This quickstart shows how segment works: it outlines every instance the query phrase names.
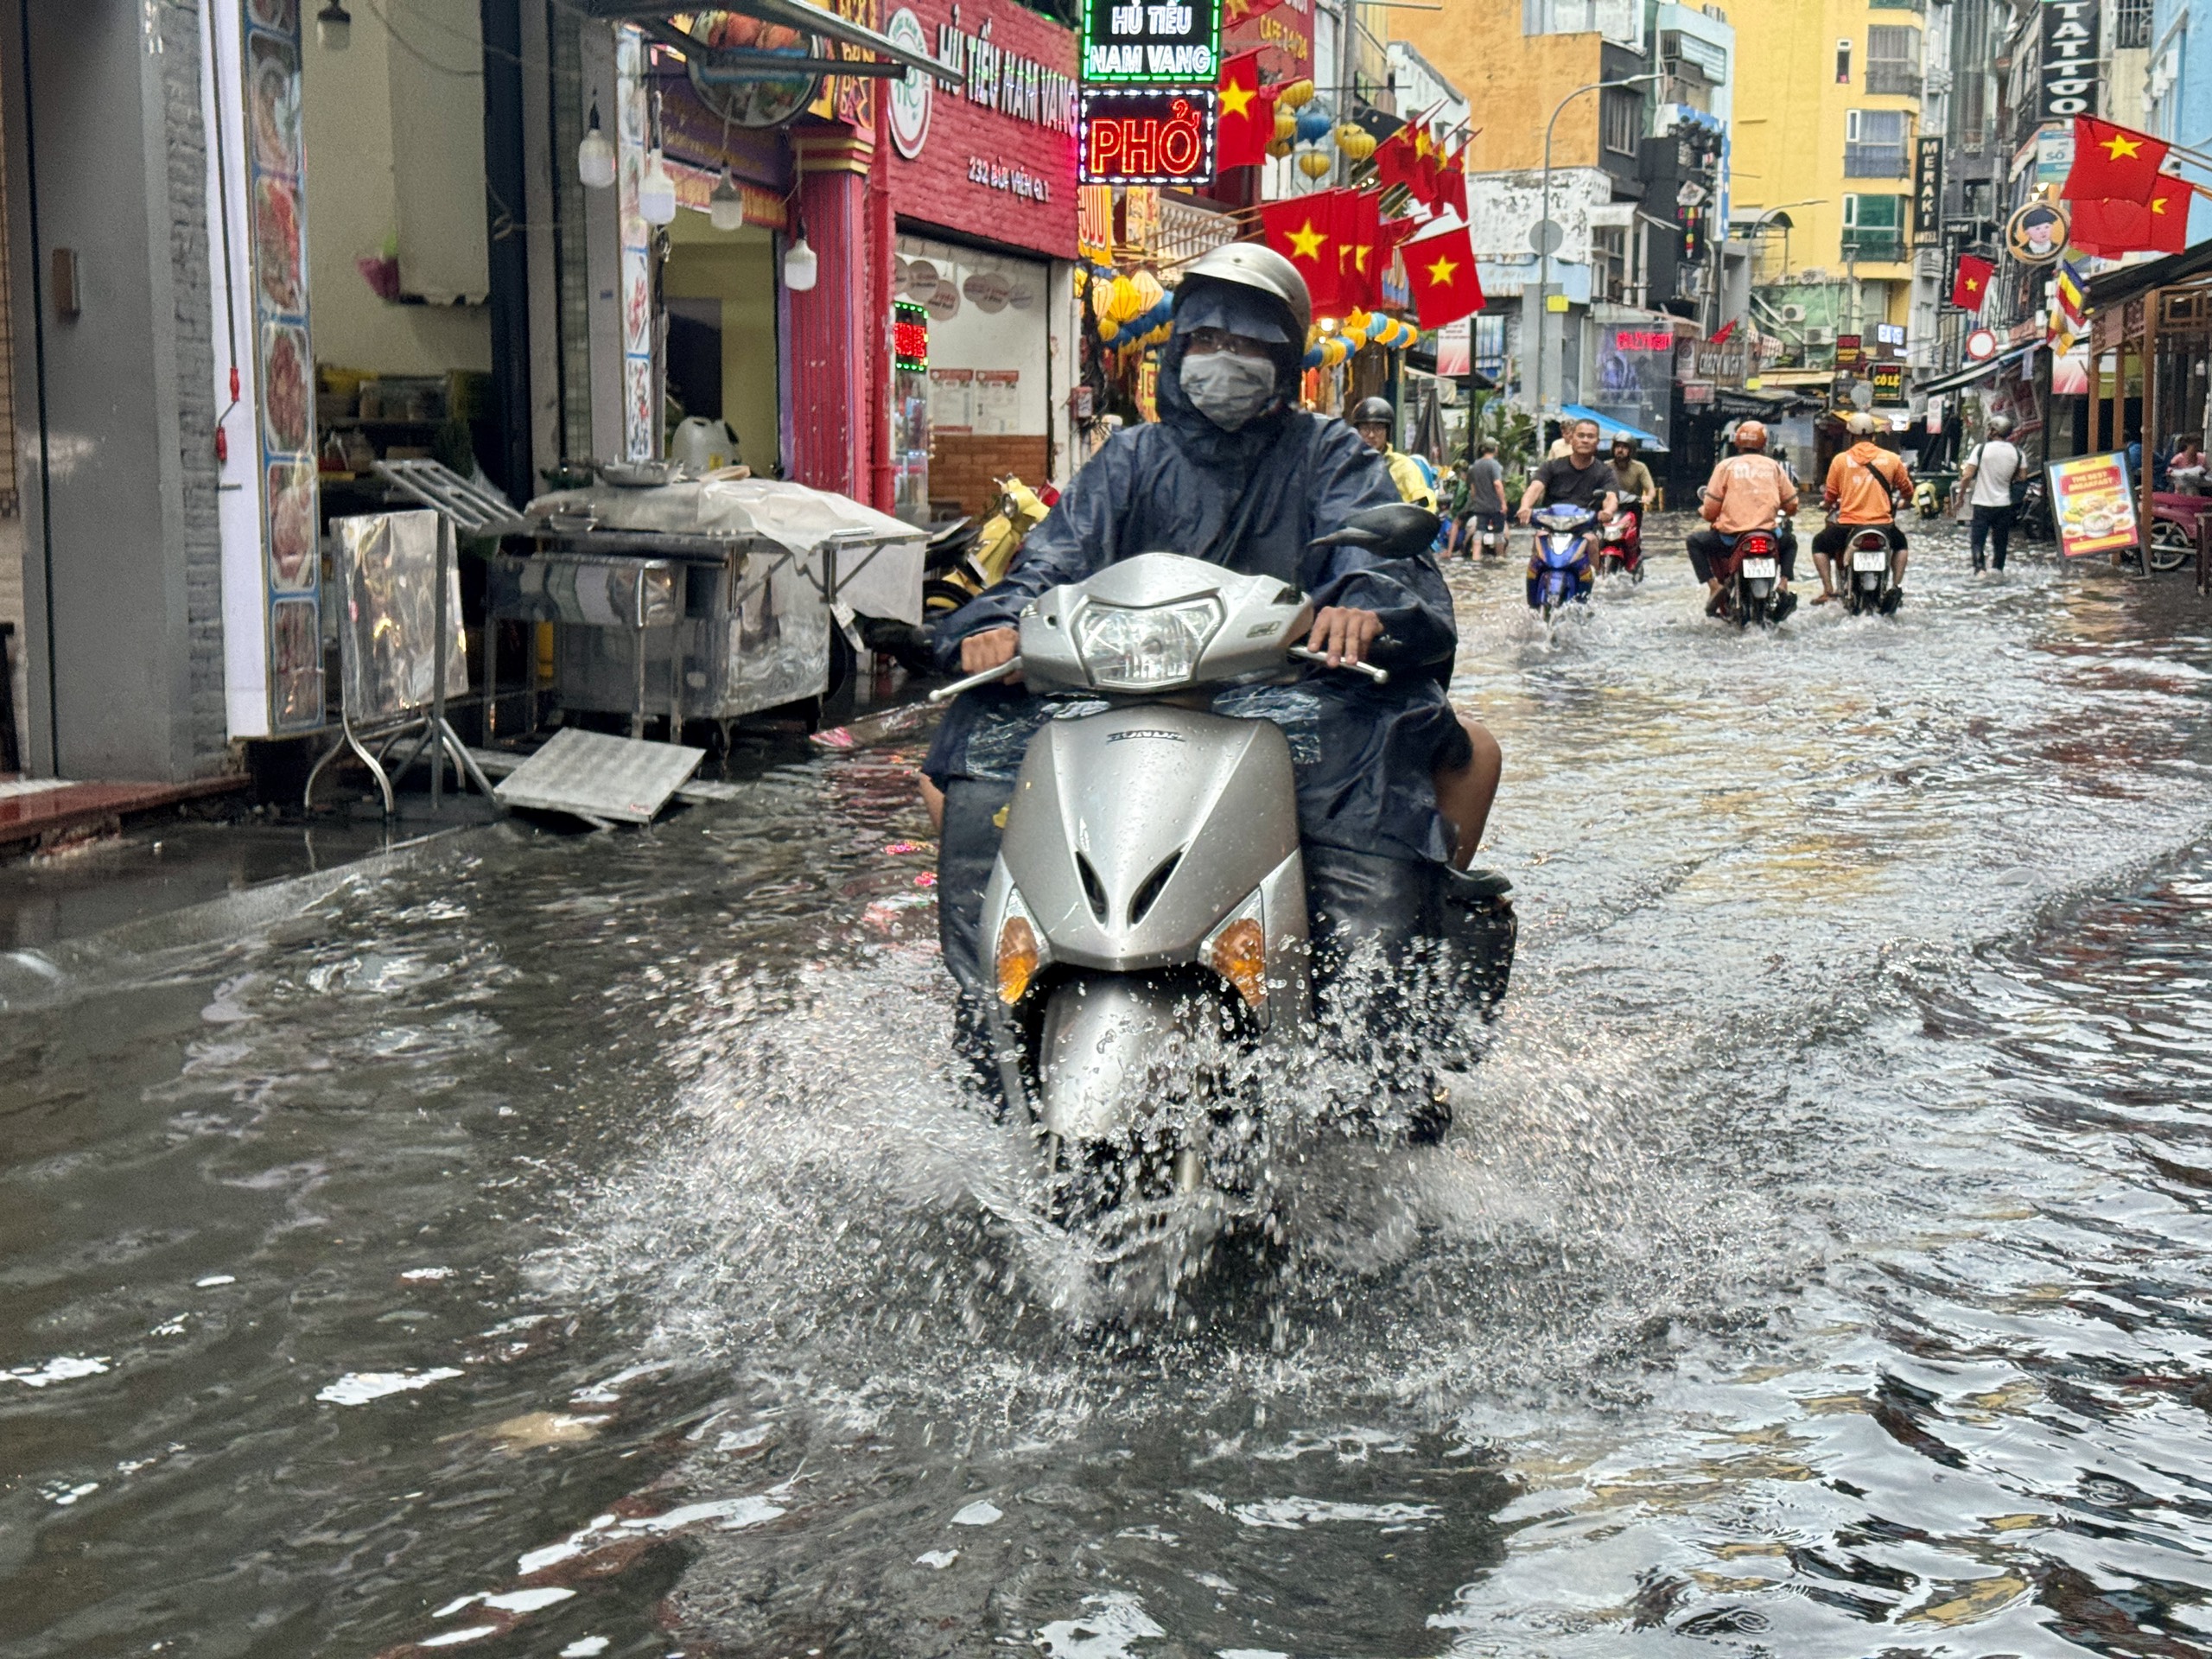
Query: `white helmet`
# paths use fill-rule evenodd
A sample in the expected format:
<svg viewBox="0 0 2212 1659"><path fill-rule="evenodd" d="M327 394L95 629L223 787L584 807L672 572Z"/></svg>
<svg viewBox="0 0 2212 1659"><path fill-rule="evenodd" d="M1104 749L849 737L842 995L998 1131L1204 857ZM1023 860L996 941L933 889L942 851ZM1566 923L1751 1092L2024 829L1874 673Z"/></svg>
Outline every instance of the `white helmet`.
<svg viewBox="0 0 2212 1659"><path fill-rule="evenodd" d="M1860 411L1853 414L1848 419L1847 429L1850 434L1855 437L1871 436L1881 429L1880 424L1873 416L1867 412Z"/></svg>

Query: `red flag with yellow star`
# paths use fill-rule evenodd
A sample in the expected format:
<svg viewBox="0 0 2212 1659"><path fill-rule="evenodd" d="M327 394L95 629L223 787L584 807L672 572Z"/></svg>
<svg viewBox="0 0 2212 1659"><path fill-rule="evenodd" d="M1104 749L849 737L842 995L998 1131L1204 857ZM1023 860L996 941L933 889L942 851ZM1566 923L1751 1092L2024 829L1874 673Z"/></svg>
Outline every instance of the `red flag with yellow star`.
<svg viewBox="0 0 2212 1659"><path fill-rule="evenodd" d="M2084 252L2114 258L2132 251L2181 252L2186 248L2192 190L2187 182L2172 175L2160 175L2146 204L2114 198L2074 202L2069 241Z"/></svg>
<svg viewBox="0 0 2212 1659"><path fill-rule="evenodd" d="M1263 204L1260 210L1265 245L1290 260L1306 283L1314 312L1319 315L1339 305L1341 257L1337 225L1338 192L1327 192Z"/></svg>
<svg viewBox="0 0 2212 1659"><path fill-rule="evenodd" d="M1995 267L1992 261L1973 255L1961 253L1958 261L1951 297L1951 303L1959 309L1978 315L1982 308Z"/></svg>
<svg viewBox="0 0 2212 1659"><path fill-rule="evenodd" d="M1407 242L1401 250L1421 328L1431 331L1482 309L1484 302L1468 229L1459 225Z"/></svg>
<svg viewBox="0 0 2212 1659"><path fill-rule="evenodd" d="M1216 147L1216 170L1260 164L1267 159L1267 147L1274 137L1275 98L1260 88L1258 73L1261 49L1254 49L1225 60L1218 86Z"/></svg>
<svg viewBox="0 0 2212 1659"><path fill-rule="evenodd" d="M1382 273L1389 261L1389 250L1381 245L1379 192L1349 189L1333 193L1337 200L1334 224L1339 241L1339 302L1346 310L1371 308L1382 302Z"/></svg>
<svg viewBox="0 0 2212 1659"><path fill-rule="evenodd" d="M1223 17L1224 27L1232 26L1255 19L1282 3L1284 0L1226 0Z"/></svg>
<svg viewBox="0 0 2212 1659"><path fill-rule="evenodd" d="M2171 146L2152 136L2083 115L2075 119L2075 158L2061 195L2069 200L2121 200L2147 205Z"/></svg>

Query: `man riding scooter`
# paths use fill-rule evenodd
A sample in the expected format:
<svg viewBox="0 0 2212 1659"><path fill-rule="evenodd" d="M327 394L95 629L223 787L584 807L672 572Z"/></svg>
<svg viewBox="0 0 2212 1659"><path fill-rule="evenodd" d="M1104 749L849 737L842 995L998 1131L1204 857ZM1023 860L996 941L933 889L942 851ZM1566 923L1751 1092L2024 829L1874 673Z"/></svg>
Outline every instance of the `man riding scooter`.
<svg viewBox="0 0 2212 1659"><path fill-rule="evenodd" d="M1872 527L1885 530L1892 550L1891 589L1882 603L1885 612L1894 612L1903 597L1902 583L1908 560L1906 537L1895 520L1895 501L1913 499L1913 481L1902 459L1873 442L1880 425L1873 416L1861 411L1852 416L1847 425L1854 443L1834 459L1824 483L1823 501L1829 510L1828 524L1814 537L1813 550L1823 591L1815 604L1825 604L1839 597L1834 582L1834 559L1843 552L1853 531Z"/></svg>
<svg viewBox="0 0 2212 1659"><path fill-rule="evenodd" d="M1722 615L1729 601L1722 575L1738 537L1751 531L1777 530L1781 515L1796 513L1800 504L1796 486L1786 467L1764 453L1769 436L1762 422L1745 419L1735 429L1736 454L1719 462L1703 492L1700 512L1709 526L1687 537L1687 551L1694 573L1708 588L1707 615ZM1781 576L1772 620L1779 623L1796 607L1797 600L1787 585L1794 574L1796 542L1792 533L1777 537Z"/></svg>
<svg viewBox="0 0 2212 1659"><path fill-rule="evenodd" d="M1324 964L1370 938L1390 957L1414 951L1484 884L1461 874L1476 849L1497 785L1501 754L1487 731L1454 715L1444 692L1457 639L1451 601L1429 547L1435 523L1415 513L1418 545L1316 544L1372 508L1406 512L1383 459L1344 423L1297 409L1298 370L1312 319L1306 285L1287 258L1242 242L1216 249L1190 264L1179 288L1159 381L1160 420L1118 433L1078 474L1001 582L932 629L939 668L975 675L1014 661L1019 618L1039 595L1135 555L1164 550L1280 581L1310 595L1317 611L1306 645L1331 671L1373 660L1389 672L1386 685L1349 673L1317 671L1291 684L1239 686L1217 696L1214 711L1273 721L1288 738L1318 957ZM1053 704L1002 683L964 692L941 725L923 770L942 796L938 896L944 957L970 1008L988 1004L980 912L1018 769Z"/></svg>

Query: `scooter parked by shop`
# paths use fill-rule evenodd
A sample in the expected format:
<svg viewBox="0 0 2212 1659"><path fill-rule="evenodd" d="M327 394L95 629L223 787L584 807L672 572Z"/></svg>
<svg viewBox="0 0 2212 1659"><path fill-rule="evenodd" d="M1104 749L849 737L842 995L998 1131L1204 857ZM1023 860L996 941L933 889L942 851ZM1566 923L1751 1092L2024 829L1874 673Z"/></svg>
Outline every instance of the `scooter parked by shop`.
<svg viewBox="0 0 2212 1659"><path fill-rule="evenodd" d="M924 600L925 616L931 619L950 614L1004 575L1031 531L1043 521L1059 498L1056 490L1033 491L1016 476L995 480L1000 493L995 512L971 532L969 519L957 520L934 532L925 550Z"/></svg>

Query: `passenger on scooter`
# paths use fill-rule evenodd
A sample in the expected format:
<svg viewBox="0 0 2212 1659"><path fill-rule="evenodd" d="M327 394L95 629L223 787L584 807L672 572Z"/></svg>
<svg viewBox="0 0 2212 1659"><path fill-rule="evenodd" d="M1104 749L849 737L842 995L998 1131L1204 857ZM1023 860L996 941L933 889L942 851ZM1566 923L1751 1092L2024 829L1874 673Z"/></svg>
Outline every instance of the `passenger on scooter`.
<svg viewBox="0 0 2212 1659"><path fill-rule="evenodd" d="M939 668L975 675L1016 657L1020 614L1039 594L1125 557L1164 550L1277 578L1311 594L1319 607L1307 643L1333 667L1376 658L1391 675L1384 686L1352 674L1317 672L1291 684L1238 686L1216 696L1216 712L1270 720L1286 733L1294 764L1310 897L1316 914L1343 938L1405 939L1451 899L1481 836L1500 772L1499 748L1482 727L1456 715L1444 693L1458 639L1450 597L1431 550L1313 545L1357 514L1401 499L1382 459L1349 425L1295 406L1312 308L1304 281L1287 258L1249 243L1231 243L1194 261L1179 288L1159 381L1160 420L1119 433L1084 467L1002 581L933 629ZM1053 705L1013 684L971 690L951 705L924 766L944 796L938 898L947 966L971 996L982 994L980 907L1015 779L1032 736L1053 715Z"/></svg>
<svg viewBox="0 0 2212 1659"><path fill-rule="evenodd" d="M1908 558L1906 537L1895 520L1895 500L1912 499L1914 486L1909 469L1896 454L1882 448L1872 440L1880 425L1873 416L1861 411L1850 416L1848 429L1855 442L1832 461L1823 488L1823 501L1829 510L1828 524L1815 537L1812 549L1824 590L1815 604L1827 603L1838 597L1833 577L1833 560L1844 551L1853 531L1872 526L1885 529L1893 551L1891 562L1892 594L1900 594Z"/></svg>
<svg viewBox="0 0 2212 1659"><path fill-rule="evenodd" d="M1390 440L1395 423L1395 408L1385 397L1371 397L1363 400L1354 410L1351 423L1363 442L1383 458L1392 480L1403 499L1430 512L1437 511L1435 493L1415 457L1395 449Z"/></svg>
<svg viewBox="0 0 2212 1659"><path fill-rule="evenodd" d="M1701 494L1700 514L1708 525L1687 537L1687 550L1694 574L1708 588L1707 614L1719 615L1726 605L1725 585L1719 573L1738 537L1751 531L1777 530L1781 514L1795 514L1800 506L1796 486L1787 467L1764 453L1769 435L1763 423L1746 419L1735 427L1733 440L1738 453L1719 461ZM1778 622L1796 608L1796 600L1788 587L1794 572L1796 543L1793 534L1776 537L1779 571L1774 620Z"/></svg>

